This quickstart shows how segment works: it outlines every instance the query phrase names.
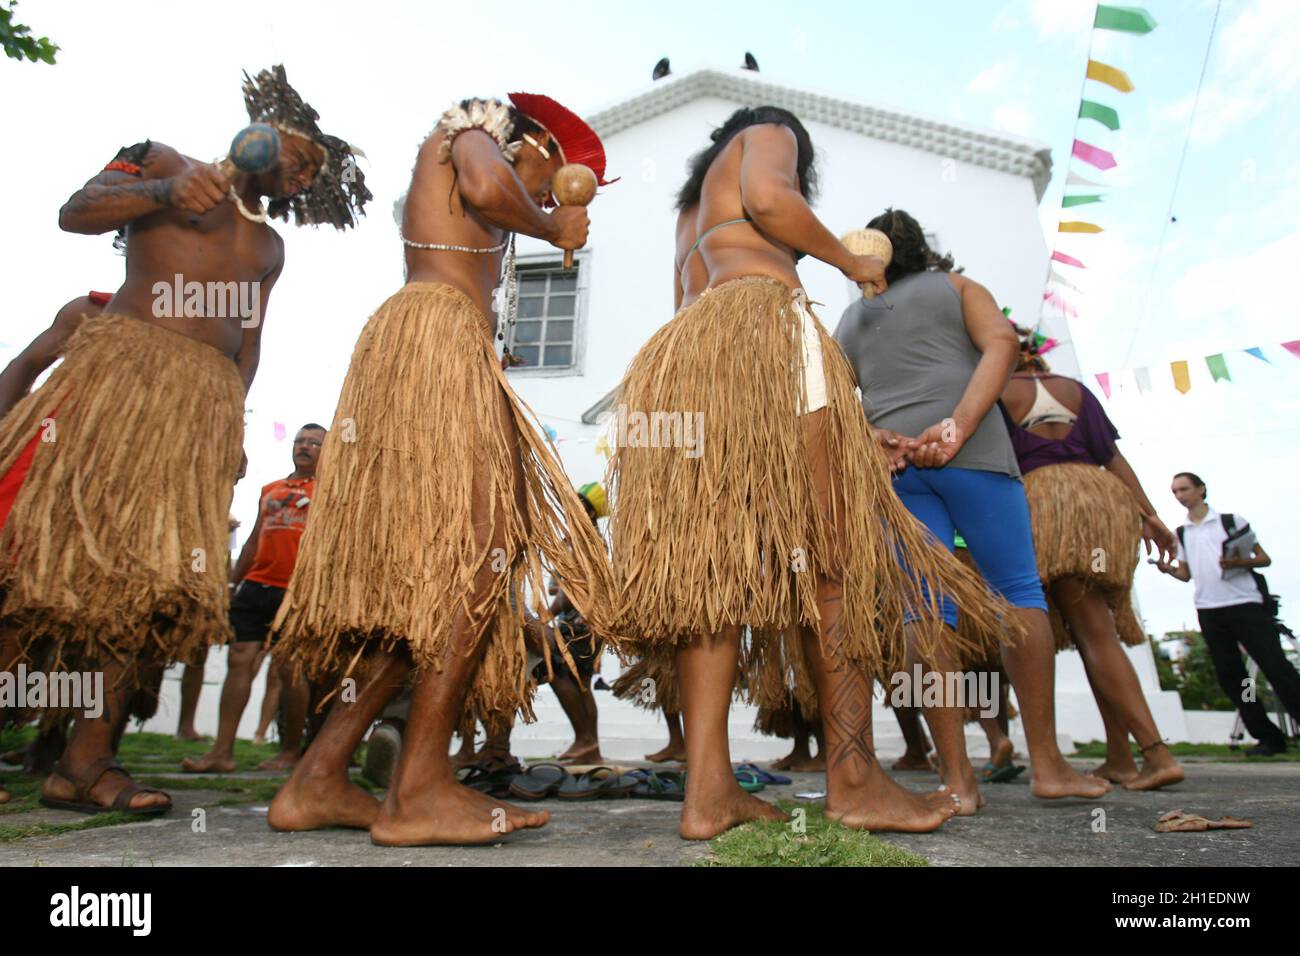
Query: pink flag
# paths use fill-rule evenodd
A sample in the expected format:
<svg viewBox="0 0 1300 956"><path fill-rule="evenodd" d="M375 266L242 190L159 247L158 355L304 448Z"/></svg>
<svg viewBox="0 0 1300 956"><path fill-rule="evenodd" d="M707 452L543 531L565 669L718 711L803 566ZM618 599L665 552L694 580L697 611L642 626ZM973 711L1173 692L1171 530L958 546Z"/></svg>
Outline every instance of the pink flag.
<svg viewBox="0 0 1300 956"><path fill-rule="evenodd" d="M1113 155L1109 152L1076 139L1073 144L1073 155L1081 160L1102 170L1107 170L1115 167L1117 163Z"/></svg>
<svg viewBox="0 0 1300 956"><path fill-rule="evenodd" d="M286 426L282 423L278 422L274 422L273 426L275 441L283 441L285 438L287 433Z"/></svg>
<svg viewBox="0 0 1300 956"><path fill-rule="evenodd" d="M1087 268L1081 261L1058 251L1053 251L1051 258L1052 260L1080 268Z"/></svg>
<svg viewBox="0 0 1300 956"><path fill-rule="evenodd" d="M1077 310L1072 306L1061 296L1057 293L1051 290L1043 292L1043 299L1047 302L1057 307L1062 313L1071 317L1077 317Z"/></svg>
<svg viewBox="0 0 1300 956"><path fill-rule="evenodd" d="M1096 377L1106 398L1109 399L1111 396L1110 377L1110 373L1097 373Z"/></svg>
<svg viewBox="0 0 1300 956"><path fill-rule="evenodd" d="M1300 359L1300 340L1293 340L1293 341L1281 343L1282 347Z"/></svg>

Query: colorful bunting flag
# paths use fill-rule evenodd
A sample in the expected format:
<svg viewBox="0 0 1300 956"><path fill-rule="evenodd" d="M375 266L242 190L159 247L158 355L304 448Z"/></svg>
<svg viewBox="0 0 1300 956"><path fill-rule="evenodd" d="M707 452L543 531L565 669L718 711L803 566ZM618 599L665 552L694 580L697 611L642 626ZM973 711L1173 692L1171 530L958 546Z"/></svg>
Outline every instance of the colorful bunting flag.
<svg viewBox="0 0 1300 956"><path fill-rule="evenodd" d="M1113 131L1120 129L1120 122L1118 114L1114 108L1089 100L1083 100L1080 104L1078 117L1084 119L1092 119Z"/></svg>
<svg viewBox="0 0 1300 956"><path fill-rule="evenodd" d="M1044 301L1056 306L1062 313L1072 318L1077 317L1078 314L1076 309L1057 293L1049 290L1044 292L1043 297Z"/></svg>
<svg viewBox="0 0 1300 956"><path fill-rule="evenodd" d="M1155 28L1156 23L1151 15L1143 8L1097 5L1094 28L1141 34L1149 33Z"/></svg>
<svg viewBox="0 0 1300 956"><path fill-rule="evenodd" d="M1058 251L1053 251L1051 258L1052 260L1079 268L1087 268L1080 260Z"/></svg>
<svg viewBox="0 0 1300 956"><path fill-rule="evenodd" d="M1049 280L1076 292L1081 292L1080 289L1069 281L1053 267L1049 271Z"/></svg>
<svg viewBox="0 0 1300 956"><path fill-rule="evenodd" d="M1226 362L1222 353L1207 356L1205 360L1213 381L1225 380L1231 381Z"/></svg>
<svg viewBox="0 0 1300 956"><path fill-rule="evenodd" d="M1130 92L1135 88L1125 72L1109 65L1090 59L1087 65L1086 78L1106 84L1123 93Z"/></svg>
<svg viewBox="0 0 1300 956"><path fill-rule="evenodd" d="M1077 139L1073 143L1072 155L1077 158L1101 170L1107 170L1115 167L1117 163L1113 155L1109 152Z"/></svg>
<svg viewBox="0 0 1300 956"><path fill-rule="evenodd" d="M1188 362L1183 360L1171 362L1171 371L1175 387L1180 393L1185 394L1191 389Z"/></svg>
<svg viewBox="0 0 1300 956"><path fill-rule="evenodd" d="M1111 395L1110 378L1109 373L1097 373L1096 377L1106 398L1109 399Z"/></svg>
<svg viewBox="0 0 1300 956"><path fill-rule="evenodd" d="M1081 221L1063 221L1058 224L1058 231L1066 233L1084 233L1095 234L1104 231L1103 228L1095 224Z"/></svg>
<svg viewBox="0 0 1300 956"><path fill-rule="evenodd" d="M1300 358L1300 340L1295 340L1293 341L1281 343L1282 347L1290 352L1298 358Z"/></svg>
<svg viewBox="0 0 1300 956"><path fill-rule="evenodd" d="M1149 374L1149 369L1146 367L1141 367L1134 370L1134 375L1139 394L1145 394L1151 391L1151 384Z"/></svg>
<svg viewBox="0 0 1300 956"><path fill-rule="evenodd" d="M1075 195L1063 197L1062 204L1063 209L1103 201L1103 195L1090 194L1088 195Z"/></svg>
<svg viewBox="0 0 1300 956"><path fill-rule="evenodd" d="M1247 353L1271 365L1271 361L1264 355L1260 347L1254 347L1243 350Z"/></svg>
<svg viewBox="0 0 1300 956"><path fill-rule="evenodd" d="M286 426L280 422L273 422L273 430L275 441L283 441L287 434Z"/></svg>
<svg viewBox="0 0 1300 956"><path fill-rule="evenodd" d="M1096 182L1083 178L1073 171L1070 171L1067 175L1066 186L1073 186L1101 187L1106 184Z"/></svg>

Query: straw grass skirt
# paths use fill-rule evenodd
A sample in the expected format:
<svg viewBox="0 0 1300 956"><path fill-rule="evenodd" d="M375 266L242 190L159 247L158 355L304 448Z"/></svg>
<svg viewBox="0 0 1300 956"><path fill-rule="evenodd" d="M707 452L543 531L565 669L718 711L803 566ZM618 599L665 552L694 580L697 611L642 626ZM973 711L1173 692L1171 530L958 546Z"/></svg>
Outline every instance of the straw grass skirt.
<svg viewBox="0 0 1300 956"><path fill-rule="evenodd" d="M145 321L109 313L84 323L68 342L62 364L0 422L0 475L7 474L38 434L31 465L0 533L0 626L16 629L23 650L35 649L48 669L82 669L112 659L127 665L178 660L230 636L226 575L229 507L241 453L244 386L233 360L209 345ZM136 679L132 665L122 679Z"/></svg>
<svg viewBox="0 0 1300 956"><path fill-rule="evenodd" d="M609 577L607 551L531 413L515 395L499 365L486 319L466 295L447 284L409 282L372 315L357 343L321 457L315 496L294 573L275 623L281 650L312 675L351 676L368 648L407 648L417 668L435 667L450 653L472 654L476 643L469 637L486 631L486 648L469 693L466 713L497 727L520 707L531 720L529 701L535 685L528 673L524 631L530 608L543 627L550 623L545 577L548 569L597 634L608 640Z"/></svg>
<svg viewBox="0 0 1300 956"><path fill-rule="evenodd" d="M651 646L679 644L699 635L748 624L752 631L750 653L756 666L776 650L782 634L801 626L818 627L817 583L819 576L842 573L842 607L827 649L881 677L902 667L905 655L904 619L909 609L920 615L920 653L927 658L941 642L963 656L982 656L1003 638L998 616L1009 610L927 533L892 492L888 469L860 405L851 368L832 337L811 317L821 348L826 392L825 443L829 491L819 504L800 411L806 391L800 295L775 279L753 276L730 281L706 293L659 330L633 359L622 385L620 413L702 415L702 448L693 457L679 447L648 447L620 434L609 472L614 573L621 597L619 629L635 642ZM936 598L946 593L970 616L972 637L962 639L943 629ZM931 582L931 596L925 596L920 580Z"/></svg>
<svg viewBox="0 0 1300 956"><path fill-rule="evenodd" d="M1047 595L1057 651L1073 647L1073 638L1050 594L1051 584L1070 576L1081 580L1086 588L1100 593L1111 608L1121 641L1130 646L1142 645L1147 639L1132 607L1131 594L1141 541L1141 512L1135 499L1118 477L1099 467L1079 462L1038 467L1024 476L1039 572Z"/></svg>

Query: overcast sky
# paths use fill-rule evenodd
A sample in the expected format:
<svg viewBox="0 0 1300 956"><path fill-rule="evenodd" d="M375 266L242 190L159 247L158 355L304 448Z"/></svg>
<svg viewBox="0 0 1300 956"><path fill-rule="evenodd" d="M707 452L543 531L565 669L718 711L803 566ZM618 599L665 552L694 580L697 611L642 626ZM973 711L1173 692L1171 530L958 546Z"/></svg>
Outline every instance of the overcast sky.
<svg viewBox="0 0 1300 956"><path fill-rule="evenodd" d="M1106 406L1124 437L1121 446L1171 527L1184 518L1167 489L1173 471L1196 470L1207 480L1215 507L1247 515L1276 562L1268 576L1300 624L1300 519L1288 493L1299 457L1300 362L1277 345L1300 337L1295 297L1286 289L1300 255L1300 56L1300 3L1224 0L1194 123L1188 123L1216 4L1157 0L1146 4L1160 26L1147 37L1099 34L1092 55L1127 71L1137 88L1126 96L1090 83L1087 95L1119 109L1120 132L1081 123L1080 137L1115 153L1120 165L1107 173L1076 165L1082 176L1107 183L1106 203L1070 209L1067 219L1091 219L1107 231L1057 243L1056 226L1089 43L1092 4L1053 0L802 3L498 3L487 4L226 2L219 5L22 0L18 18L62 46L57 66L0 61L8 147L0 157L7 189L0 255L10 305L0 326L0 361L5 361L47 324L62 303L91 289L114 290L123 267L108 238L71 236L57 231L58 206L123 145L152 137L199 157L218 157L244 121L240 74L283 61L294 84L322 114L322 127L363 147L375 204L356 234L286 228L287 268L269 303L261 369L248 401L250 474L236 492L235 511L251 528L259 485L290 470L288 441L276 442L272 423L329 422L355 338L368 315L402 280L401 255L390 207L405 186L417 146L450 100L517 89L546 92L585 114L644 88L655 60L668 54L676 74L707 66L736 67L749 49L770 80L1026 135L1051 145L1056 173L1040 208L1048 242L1088 264L1074 273L1072 340L1091 388L1097 372L1110 372L1118 388ZM1190 589L1143 567L1138 576L1142 612L1156 633L1194 623ZM1193 388L1185 397L1172 390L1168 362L1190 359ZM1224 351L1233 382L1211 384L1203 356ZM1189 124L1191 137L1170 224L1165 217ZM1149 366L1154 392L1139 396L1129 370ZM1261 346L1272 365L1236 350Z"/></svg>

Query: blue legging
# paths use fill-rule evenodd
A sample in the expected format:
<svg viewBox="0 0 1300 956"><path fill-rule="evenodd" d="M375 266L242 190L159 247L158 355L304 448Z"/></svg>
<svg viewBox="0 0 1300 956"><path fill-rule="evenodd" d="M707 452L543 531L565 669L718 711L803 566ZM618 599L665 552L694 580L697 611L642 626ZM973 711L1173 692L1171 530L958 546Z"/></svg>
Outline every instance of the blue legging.
<svg viewBox="0 0 1300 956"><path fill-rule="evenodd" d="M954 536L960 532L979 571L991 587L1015 607L1047 609L1037 569L1027 501L1021 481L1001 473L952 467L922 468L908 467L894 479L893 488L909 511L951 551L955 549ZM942 602L944 621L950 626L956 628L958 607L946 596Z"/></svg>

